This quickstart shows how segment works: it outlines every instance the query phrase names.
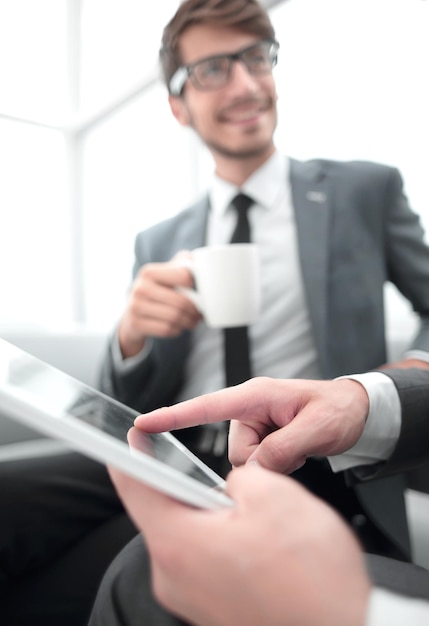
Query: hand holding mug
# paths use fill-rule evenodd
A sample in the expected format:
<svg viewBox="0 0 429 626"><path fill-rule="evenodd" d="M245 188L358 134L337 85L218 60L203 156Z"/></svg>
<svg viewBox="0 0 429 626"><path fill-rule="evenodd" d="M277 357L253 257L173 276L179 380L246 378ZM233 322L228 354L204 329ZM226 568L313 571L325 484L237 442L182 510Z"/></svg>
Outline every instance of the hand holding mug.
<svg viewBox="0 0 429 626"><path fill-rule="evenodd" d="M121 350L124 357L128 357L138 353L143 347L147 337L176 337L185 330L193 329L201 319L201 314L192 301L177 289L178 286L185 288L191 288L194 281L189 270L182 264L174 260L164 263L150 263L141 267L132 285L125 311L120 321L118 333Z"/></svg>

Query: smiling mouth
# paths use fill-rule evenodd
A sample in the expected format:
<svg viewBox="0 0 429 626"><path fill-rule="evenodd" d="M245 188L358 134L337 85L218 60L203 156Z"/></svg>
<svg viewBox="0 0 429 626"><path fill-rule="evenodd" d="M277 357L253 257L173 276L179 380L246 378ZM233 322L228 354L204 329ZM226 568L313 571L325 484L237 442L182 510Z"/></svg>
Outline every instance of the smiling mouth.
<svg viewBox="0 0 429 626"><path fill-rule="evenodd" d="M242 123L251 122L257 119L270 108L269 102L252 102L250 103L244 103L232 106L222 112L220 116L221 121L232 123Z"/></svg>

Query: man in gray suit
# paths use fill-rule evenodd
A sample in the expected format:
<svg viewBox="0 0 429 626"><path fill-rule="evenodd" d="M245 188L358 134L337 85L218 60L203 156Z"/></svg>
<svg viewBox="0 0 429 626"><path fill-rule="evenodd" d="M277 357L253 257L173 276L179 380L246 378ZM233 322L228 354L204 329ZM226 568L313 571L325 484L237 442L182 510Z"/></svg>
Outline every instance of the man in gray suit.
<svg viewBox="0 0 429 626"><path fill-rule="evenodd" d="M180 252L204 245L228 242L235 223L230 201L241 191L254 200L248 212L253 240L261 249L263 307L260 319L249 329L253 375L280 378L327 378L386 366L383 291L385 283L391 280L408 299L421 318L421 327L406 357L396 367L429 367L429 252L418 217L411 211L404 196L400 174L393 168L367 162L299 161L281 156L275 148L273 137L277 118L275 85L272 73L278 48L268 15L257 3L238 0L226 3L188 1L182 4L164 32L161 57L171 110L180 123L193 129L206 144L217 167L209 193L194 206L136 236L134 278L127 306L111 343L101 377L102 390L142 412L224 387L222 332L207 327L193 303L176 288L192 286L191 273L177 261ZM294 474L298 479L335 506L352 525L368 550L409 560L410 552L401 476L377 478L369 482L358 482L349 475L354 462L347 459L335 474L324 459L315 459ZM176 436L222 474L222 460L207 451L208 427L180 432Z"/></svg>
<svg viewBox="0 0 429 626"><path fill-rule="evenodd" d="M318 624L425 625L429 623L429 573L426 569L374 555L363 555L349 530L331 510L292 480L277 476L301 465L310 454L335 456L353 448L356 454L365 437L375 449L389 448L389 454L375 466L361 466L358 470L388 474L426 461L429 457L429 371L407 369L391 370L384 374L376 372L328 381L283 380L260 378L138 417L136 427L151 432L200 424L232 419L229 445L232 462L245 468L234 469L227 481L227 491L237 504L235 510L202 514L151 489L112 468L111 473L118 491L149 546L154 593L162 605L158 605L148 592L148 560L141 537L137 537L112 564L101 585L89 626L114 626L140 624L179 624L173 613L193 624ZM398 425L397 434L392 438L390 419Z"/></svg>

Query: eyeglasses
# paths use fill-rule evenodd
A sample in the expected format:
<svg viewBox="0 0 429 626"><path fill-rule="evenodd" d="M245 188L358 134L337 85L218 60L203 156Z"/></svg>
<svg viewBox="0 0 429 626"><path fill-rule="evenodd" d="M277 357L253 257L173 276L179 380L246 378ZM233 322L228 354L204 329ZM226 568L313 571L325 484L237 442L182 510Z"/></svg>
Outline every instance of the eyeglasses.
<svg viewBox="0 0 429 626"><path fill-rule="evenodd" d="M214 90L224 86L231 78L233 62L238 61L243 63L250 75L261 75L269 73L276 64L279 46L278 42L271 40L264 40L231 54L218 55L200 60L192 64L178 68L169 82L169 91L174 96L180 96L188 77L196 88L200 90Z"/></svg>

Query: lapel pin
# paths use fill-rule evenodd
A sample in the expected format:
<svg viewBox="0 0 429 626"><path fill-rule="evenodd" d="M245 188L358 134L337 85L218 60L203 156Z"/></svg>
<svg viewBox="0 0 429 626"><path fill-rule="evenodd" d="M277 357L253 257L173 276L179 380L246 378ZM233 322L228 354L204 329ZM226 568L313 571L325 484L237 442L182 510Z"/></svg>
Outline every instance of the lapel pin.
<svg viewBox="0 0 429 626"><path fill-rule="evenodd" d="M321 203L325 203L327 198L326 194L324 192L314 191L308 191L306 195L307 200L311 202Z"/></svg>

